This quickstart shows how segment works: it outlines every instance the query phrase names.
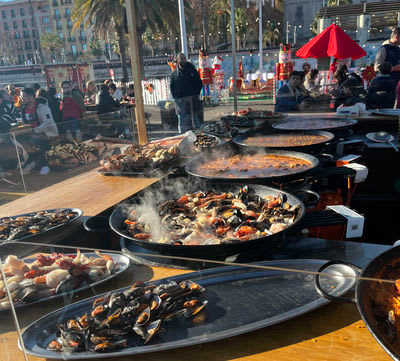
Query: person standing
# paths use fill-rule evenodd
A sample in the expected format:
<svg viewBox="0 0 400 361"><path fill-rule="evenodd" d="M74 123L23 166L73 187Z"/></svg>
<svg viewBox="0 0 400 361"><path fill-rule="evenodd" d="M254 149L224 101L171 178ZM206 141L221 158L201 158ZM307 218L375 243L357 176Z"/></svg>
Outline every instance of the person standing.
<svg viewBox="0 0 400 361"><path fill-rule="evenodd" d="M177 57L177 69L172 73L170 83L170 89L176 105L176 112L178 116L178 128L180 133L183 133L187 131L201 126L201 122L199 114L201 105L199 97L203 85L199 75L194 65L186 60L186 56L181 52Z"/></svg>
<svg viewBox="0 0 400 361"><path fill-rule="evenodd" d="M62 132L66 134L66 138L71 141L74 141L73 133L75 133L75 137L78 142L82 140L80 129L80 123L83 113L82 109L79 105L75 100L72 94L72 85L70 81L63 81L61 85L62 93L63 96L60 104L60 108L62 115L62 122L60 125Z"/></svg>
<svg viewBox="0 0 400 361"><path fill-rule="evenodd" d="M395 81L399 81L400 79L400 27L395 27L392 31L389 41L384 42L384 43L378 51L375 60L375 71L379 71L379 67L385 62L391 63L392 68L392 72L391 76Z"/></svg>

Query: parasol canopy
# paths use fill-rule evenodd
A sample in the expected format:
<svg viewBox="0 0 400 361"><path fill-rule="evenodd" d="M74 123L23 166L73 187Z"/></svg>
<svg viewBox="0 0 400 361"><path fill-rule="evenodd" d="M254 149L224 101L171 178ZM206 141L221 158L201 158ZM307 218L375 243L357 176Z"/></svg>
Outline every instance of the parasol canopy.
<svg viewBox="0 0 400 361"><path fill-rule="evenodd" d="M332 24L312 39L297 51L296 55L301 58L316 58L333 57L337 59L342 59L351 58L354 60L358 59L366 55L366 52L353 40L338 26L336 24Z"/></svg>

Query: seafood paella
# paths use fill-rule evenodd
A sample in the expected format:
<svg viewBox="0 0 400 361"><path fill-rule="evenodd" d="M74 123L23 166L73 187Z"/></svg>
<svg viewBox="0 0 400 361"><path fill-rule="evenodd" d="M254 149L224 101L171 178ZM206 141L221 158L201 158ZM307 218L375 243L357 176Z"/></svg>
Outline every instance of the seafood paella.
<svg viewBox="0 0 400 361"><path fill-rule="evenodd" d="M241 242L263 237L282 231L294 223L299 215L301 209L301 205L293 205L289 203L285 194L280 192L277 196L268 195L264 197L258 196L251 188L244 186L237 194L226 192L197 192L183 195L179 198L165 201L158 205L158 217L156 221L153 215L140 214L136 209L132 209L125 220L122 228L133 238L146 241L180 246L181 245L216 245L226 243Z"/></svg>
<svg viewBox="0 0 400 361"><path fill-rule="evenodd" d="M47 210L36 212L31 214L12 217L4 217L0 219L0 241L7 241L16 240L31 236L48 230L54 227L68 223L77 217L78 213L70 209L61 209L59 210Z"/></svg>
<svg viewBox="0 0 400 361"><path fill-rule="evenodd" d="M221 157L203 163L198 165L194 168L194 172L200 176L220 178L262 178L287 175L293 174L311 169L313 166L311 162L307 160L290 156L275 154L263 154L237 154L226 157Z"/></svg>
<svg viewBox="0 0 400 361"><path fill-rule="evenodd" d="M118 271L119 265L115 262L111 256L97 252L97 257L88 257L83 253L78 250L76 254L70 255L56 253L54 254L38 254L35 258L21 259L14 255L9 255L6 259L3 265L3 270L6 277L7 285L11 295L14 305L16 305L33 302L77 289L84 285L101 280ZM9 309L10 305L5 286L3 281L0 281L0 310Z"/></svg>
<svg viewBox="0 0 400 361"><path fill-rule="evenodd" d="M286 134L276 134L272 135L249 136L242 141L246 145L256 147L296 147L305 146L324 143L329 140L329 137L322 135L304 134L300 135Z"/></svg>
<svg viewBox="0 0 400 361"><path fill-rule="evenodd" d="M158 285L148 285L138 282L126 290L99 297L93 301L91 309L75 318L65 320L58 325L57 338L50 341L47 347L50 351L63 352L82 352L86 351L99 352L108 352L137 345L138 341L147 344L160 332L162 325L168 330L167 321L179 317L192 319L189 325L193 325L194 319L206 306L208 302L201 296L205 290L202 286L190 280L186 280L179 283L172 281L162 283Z"/></svg>

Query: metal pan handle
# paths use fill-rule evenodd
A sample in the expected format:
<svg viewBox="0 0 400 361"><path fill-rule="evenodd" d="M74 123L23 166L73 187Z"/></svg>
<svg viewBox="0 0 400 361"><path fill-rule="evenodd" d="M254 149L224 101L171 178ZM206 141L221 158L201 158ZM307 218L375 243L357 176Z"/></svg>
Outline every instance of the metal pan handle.
<svg viewBox="0 0 400 361"><path fill-rule="evenodd" d="M355 303L356 301L355 296L351 297L340 296L336 296L330 293L323 289L321 285L321 273L329 267L334 265L348 267L346 268L351 269L354 274L354 284L356 284L358 277L362 270L358 267L350 263L345 262L341 261L329 261L323 265L319 268L314 280L314 283L316 291L319 295L329 300L339 302L344 302Z"/></svg>

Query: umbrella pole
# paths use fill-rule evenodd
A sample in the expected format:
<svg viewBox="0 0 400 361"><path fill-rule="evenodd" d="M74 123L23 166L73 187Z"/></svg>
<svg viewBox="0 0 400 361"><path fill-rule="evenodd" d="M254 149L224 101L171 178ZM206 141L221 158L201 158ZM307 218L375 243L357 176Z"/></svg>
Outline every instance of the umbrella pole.
<svg viewBox="0 0 400 361"><path fill-rule="evenodd" d="M135 107L136 121L138 133L139 144L143 145L148 142L144 110L144 106L142 88L142 80L139 57L136 25L137 23L134 2L129 0L125 0L128 24L130 45L129 45L131 61L131 67L134 84L135 102Z"/></svg>

